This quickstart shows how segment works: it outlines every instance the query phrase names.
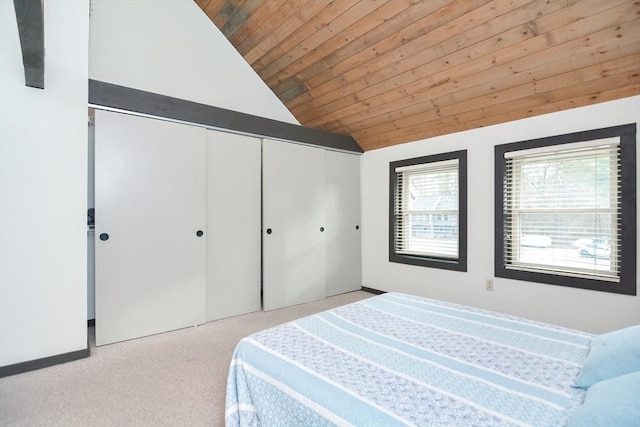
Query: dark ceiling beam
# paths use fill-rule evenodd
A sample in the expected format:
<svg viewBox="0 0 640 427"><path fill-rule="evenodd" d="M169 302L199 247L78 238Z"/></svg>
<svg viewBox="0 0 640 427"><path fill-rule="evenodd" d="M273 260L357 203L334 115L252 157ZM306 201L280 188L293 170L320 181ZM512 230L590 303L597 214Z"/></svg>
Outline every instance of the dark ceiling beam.
<svg viewBox="0 0 640 427"><path fill-rule="evenodd" d="M364 152L352 137L345 135L341 135L244 113L167 96L89 79L89 104L94 106L111 108L207 126L241 132L263 137L279 139L358 153Z"/></svg>
<svg viewBox="0 0 640 427"><path fill-rule="evenodd" d="M27 86L37 88L44 89L44 57L45 53L44 42L44 0L14 0L14 4L23 59L25 74L25 82Z"/></svg>

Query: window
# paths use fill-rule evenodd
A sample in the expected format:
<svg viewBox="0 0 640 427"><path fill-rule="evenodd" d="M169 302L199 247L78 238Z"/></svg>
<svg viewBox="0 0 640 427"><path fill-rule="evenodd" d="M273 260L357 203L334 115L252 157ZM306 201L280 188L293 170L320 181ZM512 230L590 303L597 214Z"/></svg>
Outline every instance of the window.
<svg viewBox="0 0 640 427"><path fill-rule="evenodd" d="M466 271L466 230L467 154L466 150L392 162L390 164L389 261L394 262L461 271Z"/></svg>
<svg viewBox="0 0 640 427"><path fill-rule="evenodd" d="M633 124L496 146L496 209L495 276L500 277L632 295L636 295L636 204L635 200L636 166L636 126Z"/></svg>

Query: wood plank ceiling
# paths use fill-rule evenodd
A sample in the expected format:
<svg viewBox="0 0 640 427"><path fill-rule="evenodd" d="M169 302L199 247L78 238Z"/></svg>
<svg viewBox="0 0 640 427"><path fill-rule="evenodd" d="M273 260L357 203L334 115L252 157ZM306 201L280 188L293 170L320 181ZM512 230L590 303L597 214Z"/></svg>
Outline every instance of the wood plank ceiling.
<svg viewBox="0 0 640 427"><path fill-rule="evenodd" d="M640 1L629 0L241 0L195 0L246 60L303 125L352 136L365 151L392 145L640 94Z"/></svg>

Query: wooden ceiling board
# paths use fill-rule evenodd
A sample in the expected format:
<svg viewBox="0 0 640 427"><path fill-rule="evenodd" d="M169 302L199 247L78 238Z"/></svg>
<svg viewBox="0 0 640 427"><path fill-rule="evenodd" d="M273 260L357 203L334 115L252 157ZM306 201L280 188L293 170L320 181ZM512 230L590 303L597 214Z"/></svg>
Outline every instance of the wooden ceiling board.
<svg viewBox="0 0 640 427"><path fill-rule="evenodd" d="M333 20L342 15L358 2L356 0L329 3L317 2L318 6L324 6L320 11L298 27L288 38L265 54L255 62L254 68L260 75L264 79L269 76L269 68L273 68L277 72L279 68L288 65L307 52L320 45L325 39L320 40L316 43L312 43L311 39L318 38L318 33L322 33L323 29L327 29Z"/></svg>
<svg viewBox="0 0 640 427"><path fill-rule="evenodd" d="M356 129L363 129L380 120L379 116L384 114L387 121L414 113L413 105L428 100L437 109L472 97L470 93L479 96L530 81L534 81L576 68L581 68L603 61L637 52L638 38L640 27L634 22L627 23L595 33L588 34L586 27L598 29L603 20L594 18L594 22L577 23L575 29L569 29L568 33L579 37L581 28L585 33L584 37L556 47L550 47L546 36L540 36L518 47L526 47L526 50L512 49L505 51L506 57L499 54L494 55L491 60L483 59L477 61L482 68L477 68L470 63L463 64L458 70L452 69L433 75L437 82L425 88L421 87L422 81L399 88L393 92L381 95L382 99L374 99L369 102L378 106L364 108L359 104L350 105L351 110L360 109L355 111L360 115L350 117L351 111L338 110L339 117L349 117L351 125ZM401 109L396 109L393 100L406 98ZM608 49L612 39L625 39L621 42L616 42L615 49ZM326 124L326 130L336 131L337 125ZM631 33L628 38L620 37L627 29ZM553 39L564 40L563 34L556 34ZM574 52L571 56L561 56L566 51ZM326 121L334 118L330 113L325 116ZM455 75L453 80L447 76Z"/></svg>
<svg viewBox="0 0 640 427"><path fill-rule="evenodd" d="M640 0L233 0L195 0L200 7L301 123L305 126L353 136L364 151L640 94Z"/></svg>
<svg viewBox="0 0 640 427"><path fill-rule="evenodd" d="M351 88L359 89L357 95L359 100L364 101L376 95L417 81L419 83L403 89L401 96L407 96L421 89L437 86L448 81L455 81L460 75L455 73L455 66L464 73L469 73L473 70L466 64L477 57L485 57L481 60L485 67L492 67L498 62L498 58L485 56L505 47L522 42L529 38L535 37L535 33L528 28L536 24L525 19L529 16L542 13L540 9L526 10L520 8L506 15L496 18L465 33L467 43L458 45L445 35L430 48L422 52L419 61L402 61L403 68L395 66L382 69L372 78L364 77L339 89L342 94L349 94ZM325 104L317 111L306 105L305 115L294 108L292 112L302 121L308 121L310 116L329 118L325 115L331 111L335 112L344 106L344 100L340 100L340 93L333 93L331 97L319 96L313 106ZM486 34L494 34L488 23L495 27L502 22L506 28L500 28L500 37L486 39ZM517 55L525 54L526 50L520 47L506 52ZM522 25L513 29L511 23L521 21L527 22L527 26ZM526 12L525 18L517 21L513 19L513 15L520 15ZM547 45L546 40L541 37L539 46L544 49ZM444 70L443 75L434 78L434 73ZM312 127L319 124L309 121L308 125ZM377 85L377 80L383 81ZM385 103L390 101L386 98Z"/></svg>
<svg viewBox="0 0 640 427"><path fill-rule="evenodd" d="M261 3L259 7L249 16L245 16L245 20L240 28L238 28L231 34L223 33L230 41L234 46L239 46L259 27L261 22L269 21L270 17L288 0L269 0L271 1ZM258 3L262 2L260 0L256 2Z"/></svg>
<svg viewBox="0 0 640 427"><path fill-rule="evenodd" d="M300 8L305 4L303 0L293 2L289 0L281 2L266 21L252 21L250 27L247 19L247 24L250 34L246 39L238 44L234 44L239 53L246 59L246 55L268 37L272 33L274 28L270 25L265 24L270 23L277 22L282 24ZM213 2L225 2L228 0L210 0Z"/></svg>
<svg viewBox="0 0 640 427"><path fill-rule="evenodd" d="M365 33L359 34L357 38L347 44L342 43L339 38L330 41L308 53L303 59L296 62L286 69L266 81L277 92L279 87L287 84L288 79L295 78L299 81L305 81L349 58L353 57L364 49L371 48L376 52L374 44L397 32L398 25L405 29L427 13L438 9L449 0L435 0L427 2L420 1L393 17L386 20Z"/></svg>
<svg viewBox="0 0 640 427"><path fill-rule="evenodd" d="M247 52L244 56L248 63L254 64L272 49L282 43L296 31L308 20L324 8L327 4L321 0L302 0L296 3L299 7L284 10L288 14L287 19L281 22L281 24L259 42L254 48ZM284 8L283 6L276 14Z"/></svg>
<svg viewBox="0 0 640 427"><path fill-rule="evenodd" d="M351 35L356 34L380 24L387 16L392 16L408 4L407 0L396 0L387 3L370 1L364 8L361 3L354 1L349 2L345 1L335 2L339 4L350 4L349 8L345 10L331 22L323 26L301 44L286 52L279 58L271 63L259 72L260 76L266 81L271 77L276 76L274 83L279 82L281 78L287 75L279 71L287 69L297 61L302 66L309 63L309 58L305 57L308 52L324 52L325 56L332 53L337 49L352 42ZM350 28L354 25L358 25L357 31ZM367 16L368 20L363 20L363 16ZM294 74L290 71L288 75ZM317 49L322 46L322 50Z"/></svg>
<svg viewBox="0 0 640 427"><path fill-rule="evenodd" d="M599 98L602 89L598 87L592 90L583 85L567 88L568 99L557 100L562 96L550 93L530 96L519 101L518 106L523 108L526 113L512 118L514 120L533 116L547 112L545 107L548 103L557 106L571 101L575 103L577 99L581 98L585 101L592 101ZM487 126L504 122L504 117L511 113L514 106L512 101L462 113L455 117L457 123L450 129L455 132L459 132L477 127ZM372 146L387 147L387 138L408 138L415 141L414 135L423 134L424 126L443 125L444 120L434 120L436 121L423 123L418 127L410 127L388 134L382 138L375 137L365 139L365 143ZM627 78L614 80L610 77L609 82L615 87ZM429 137L450 132L440 133L435 129L432 134L428 133ZM561 111L561 109L553 107L550 111ZM587 95L579 97L584 91Z"/></svg>
<svg viewBox="0 0 640 427"><path fill-rule="evenodd" d="M430 14L422 20L399 30L397 26L391 35L359 52L345 58L339 63L324 71L304 80L309 89L305 94L296 99L290 101L287 105L292 111L301 106L314 107L319 102L314 102L317 98L329 92L335 92L339 85L346 85L363 76L370 76L372 70L376 74L380 73L384 67L395 65L406 57L409 61L418 59L412 59L411 51L419 51L422 45L415 40L426 40L427 35L433 30L443 27L457 17L463 16L476 5L485 3L489 0L461 0L453 3Z"/></svg>
<svg viewBox="0 0 640 427"><path fill-rule="evenodd" d="M545 92L531 95L531 84L509 89L508 93L497 95L489 95L475 100L465 106L456 106L456 115L445 114L441 116L430 110L419 118L413 116L394 122L392 126L382 125L377 126L378 129L368 129L361 133L356 133L352 136L362 145L386 143L389 139L405 139L417 134L422 134L425 126L441 125L445 123L457 126L458 131L467 130L468 123L494 117L498 119L515 108L519 108L533 111L538 107L545 104L568 100L587 95L595 96L604 88L611 89L639 83L638 73L634 71L601 78L596 82L591 81L583 82L562 88L554 92ZM487 103L481 107L477 108L477 103L483 101ZM488 121L492 124L499 123L502 121ZM517 96L518 102L514 105L513 100ZM458 108L466 110L459 112ZM385 130L378 130L383 126Z"/></svg>
<svg viewBox="0 0 640 427"><path fill-rule="evenodd" d="M625 67L625 63L620 66L617 59L609 63L597 64L591 67L569 72L544 79L490 92L486 94L434 109L427 105L423 108L419 105L414 108L415 113L407 116L390 118L387 122L371 126L366 126L361 130L354 132L352 136L357 140L368 140L372 138L382 139L391 132L396 136L405 133L410 134L425 123L435 119L449 117L463 123L467 120L475 120L473 116L469 116L470 112L474 112L482 116L486 116L493 106L508 104L507 111L517 108L523 108L527 103L551 96L561 100L565 96L580 95L577 91L584 86L590 94L591 88L586 83L596 78L604 79L610 75L612 71L597 73L603 68ZM630 75L637 74L637 62L640 58L637 54L627 58L632 63L625 68L631 68ZM604 81L598 81L605 91L613 88ZM562 90L566 87L571 87L574 92Z"/></svg>
<svg viewBox="0 0 640 427"><path fill-rule="evenodd" d="M301 115L299 120L307 120L310 115L317 117L321 114L328 119L325 114L339 110L344 107L344 101L339 94L349 94L352 89L356 91L356 95L361 102L389 90L396 90L404 85L419 81L417 87L402 89L401 96L406 96L421 88L429 88L438 86L452 80L451 73L452 67L468 62L478 56L488 54L499 48L503 42L513 38L502 34L499 41L489 40L487 44L486 35L489 33L483 24L467 32L465 46L445 34L437 38L431 35L435 40L431 41L429 46L421 52L418 59L400 61L389 67L381 68L374 75L353 79L353 83L348 84L329 94L317 97L311 105L322 105L318 110L313 110L311 106L307 106L305 115L293 108L292 113ZM433 63L439 60L447 75L440 78L434 78L433 73L438 70L438 64ZM533 37L526 29L517 28L514 32L518 35ZM318 125L309 120L309 126ZM468 70L465 64L461 69ZM473 37L477 34L477 40ZM412 58L418 58L417 54Z"/></svg>
<svg viewBox="0 0 640 427"><path fill-rule="evenodd" d="M419 113L367 128L354 134L364 139L371 137L383 140L384 135L391 132L396 135L411 134L413 129L417 126L421 126L424 122L442 117L450 117L463 124L467 120L476 120L476 116L487 117L493 114L502 114L512 109L514 100L519 100L518 107L522 107L531 103L536 106L540 100L544 99L548 102L554 99L562 99L566 96L571 96L572 92L565 89L590 93L600 85L607 88L615 88L619 79L637 79L634 68L630 70L622 64L620 69L616 69L614 64L597 64L590 68L572 71L535 82L531 82L492 93L423 113ZM610 83L601 81L593 82L594 79L605 79L609 77ZM606 73L602 72L604 67L614 68Z"/></svg>
<svg viewBox="0 0 640 427"><path fill-rule="evenodd" d="M238 9L242 7L246 0L241 0L236 2L225 2L221 4L221 7L216 7L214 2L210 2L208 6L210 8L215 8L217 12L213 21L216 26L220 29L224 28L227 23Z"/></svg>
<svg viewBox="0 0 640 427"><path fill-rule="evenodd" d="M198 6L198 7L204 11L207 7L210 1L211 0L195 0L195 2Z"/></svg>
<svg viewBox="0 0 640 427"><path fill-rule="evenodd" d="M225 36L232 41L234 33L242 28L246 28L246 22L264 3L260 0L246 0L242 5L234 10L233 11L226 22L220 29Z"/></svg>

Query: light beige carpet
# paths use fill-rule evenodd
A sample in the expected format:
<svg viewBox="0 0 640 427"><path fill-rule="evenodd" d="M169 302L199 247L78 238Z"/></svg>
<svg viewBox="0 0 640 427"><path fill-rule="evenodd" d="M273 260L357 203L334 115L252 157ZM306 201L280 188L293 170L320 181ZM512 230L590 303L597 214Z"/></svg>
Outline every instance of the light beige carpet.
<svg viewBox="0 0 640 427"><path fill-rule="evenodd" d="M327 309L370 297L370 293L356 291L311 303L268 312L259 312L211 322L200 326L96 348L92 327L89 334L91 354L89 358L0 379L0 426L224 426L224 405L227 370L235 346L242 337L266 328Z"/></svg>

